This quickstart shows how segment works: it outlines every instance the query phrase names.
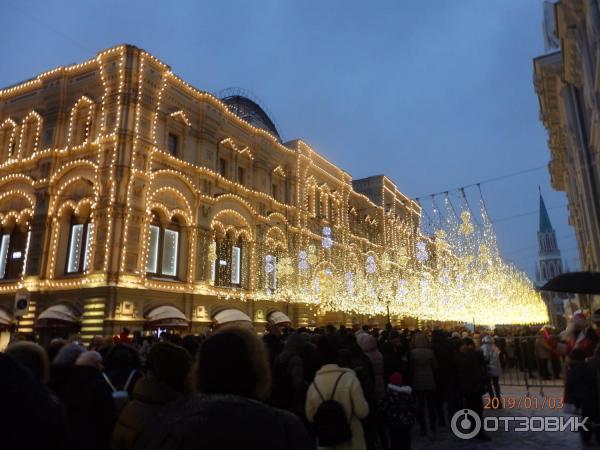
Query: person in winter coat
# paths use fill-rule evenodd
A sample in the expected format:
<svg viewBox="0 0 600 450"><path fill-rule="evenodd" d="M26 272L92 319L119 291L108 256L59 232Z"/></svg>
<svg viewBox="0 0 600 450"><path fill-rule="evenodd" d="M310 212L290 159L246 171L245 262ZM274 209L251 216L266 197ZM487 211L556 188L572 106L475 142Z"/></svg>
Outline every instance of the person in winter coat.
<svg viewBox="0 0 600 450"><path fill-rule="evenodd" d="M283 351L276 357L273 368L272 387L271 394L269 402L272 406L292 412L302 419L304 419L304 408L308 383L305 380L304 362L302 356L304 351L304 347L308 344L305 337L300 333L291 333L287 338L285 342Z"/></svg>
<svg viewBox="0 0 600 450"><path fill-rule="evenodd" d="M585 351L582 349L573 349L569 356L569 368L565 387L566 395L580 412L582 417L588 417L587 431L580 427L581 438L585 445L590 443L593 431L595 432L596 440L600 443L600 430L598 426L599 414L597 400L596 370L585 362Z"/></svg>
<svg viewBox="0 0 600 450"><path fill-rule="evenodd" d="M118 390L126 389L131 397L136 383L142 376L140 359L137 351L131 345L122 343L117 343L106 352L104 359L105 373L113 387Z"/></svg>
<svg viewBox="0 0 600 450"><path fill-rule="evenodd" d="M432 432L436 432L436 422L435 391L436 387L434 371L437 367L437 361L434 354L429 345L426 334L420 333L415 333L413 340L413 348L410 354L412 382L412 387L415 392L417 403L417 413L421 435L426 435L427 431L427 426L425 416L425 411L427 410L429 421L429 426Z"/></svg>
<svg viewBox="0 0 600 450"><path fill-rule="evenodd" d="M381 406L385 423L388 427L391 446L391 450L410 450L411 446L411 430L415 420L415 414L416 410L412 393L412 388L404 383L400 373L394 373L390 378Z"/></svg>
<svg viewBox="0 0 600 450"><path fill-rule="evenodd" d="M363 394L369 405L369 414L362 421L363 432L367 450L371 450L375 449L377 437L377 428L378 422L376 417L378 400L376 395L375 374L370 360L362 350L358 344L356 336L352 333L342 332L339 336L339 342L341 347L338 353L338 366L352 369L359 381Z"/></svg>
<svg viewBox="0 0 600 450"><path fill-rule="evenodd" d="M166 405L149 423L135 446L136 450L235 450L239 449L250 450L279 449L306 450L313 448L308 434L301 421L292 413L268 406L264 403L270 387L270 372L265 346L250 328L238 325L221 325L218 330L203 341L200 347L195 367L192 372L195 382L196 395Z"/></svg>
<svg viewBox="0 0 600 450"><path fill-rule="evenodd" d="M389 334L389 339L380 342L380 351L383 357L384 365L384 380L389 380L389 378L393 373L398 372L402 375L404 380L410 380L410 374L408 360L408 346L403 338L396 330L392 330Z"/></svg>
<svg viewBox="0 0 600 450"><path fill-rule="evenodd" d="M383 357L377 347L377 343L376 338L365 332L364 333L355 335L358 344L371 363L372 373L372 377L374 385L374 395L373 402L369 402L369 406L371 411L369 415L373 417L372 424L367 424L364 430L368 448L370 443L367 435L369 426L377 431L381 445L383 450L387 450L387 432L384 424L382 420L377 420L376 414L377 406L383 399L385 393L384 376L384 366ZM374 448L374 439L371 437L371 448Z"/></svg>
<svg viewBox="0 0 600 450"><path fill-rule="evenodd" d="M19 341L10 344L6 349L6 353L12 357L23 366L26 368L44 384L48 383L50 374L49 363L48 357L46 351L39 345L33 342L27 341Z"/></svg>
<svg viewBox="0 0 600 450"><path fill-rule="evenodd" d="M482 419L483 409L482 396L485 390L487 378L487 373L485 360L481 351L475 349L475 342L469 337L463 338L460 350L455 356L455 365L457 372L458 387L461 394L462 403L461 407L473 410ZM488 436L484 434L482 430L477 436L478 439L489 440Z"/></svg>
<svg viewBox="0 0 600 450"><path fill-rule="evenodd" d="M165 404L181 399L184 395L186 379L190 370L192 359L185 349L167 342L161 342L156 344L150 349L147 362L147 374L136 383L131 400L124 408L119 417L113 433L112 446L113 450L133 450L144 428Z"/></svg>
<svg viewBox="0 0 600 450"><path fill-rule="evenodd" d="M550 375L548 365L549 365L550 355L552 349L544 337L542 329L536 337L535 342L535 354L540 372L540 376L548 381L550 379Z"/></svg>
<svg viewBox="0 0 600 450"><path fill-rule="evenodd" d="M445 422L444 403L447 403L449 419L458 408L458 400L454 386L456 382L456 372L454 366L454 360L455 348L449 339L445 331L440 329L436 329L432 331L431 348L434 353L437 364L437 368L434 372L436 387L435 401L436 403L436 413L439 426L445 426Z"/></svg>
<svg viewBox="0 0 600 450"><path fill-rule="evenodd" d="M283 351L284 345L281 328L275 325L271 324L268 327L267 333L264 334L262 338L268 352L268 359L271 367L273 367L275 363L276 357Z"/></svg>
<svg viewBox="0 0 600 450"><path fill-rule="evenodd" d="M487 388L491 401L496 397L499 401L491 403L500 406L500 395L499 378L501 374L500 351L493 341L492 337L488 335L483 337L481 349L486 363L487 374L488 378L487 383Z"/></svg>
<svg viewBox="0 0 600 450"><path fill-rule="evenodd" d="M365 450L366 448L361 420L369 414L369 406L363 394L361 386L353 370L341 367L337 364L338 354L338 348L332 336L320 336L316 343L323 365L316 375L308 390L306 402L306 415L309 421L312 422L319 407L324 400L332 398L341 404L346 414L352 433L352 438L348 442L332 447L325 447L319 446L319 450ZM332 392L337 381L336 392Z"/></svg>
<svg viewBox="0 0 600 450"><path fill-rule="evenodd" d="M65 413L62 407L53 397L39 378L9 355L0 352L0 394L3 406L0 410L1 447L5 449L63 450L67 447L67 426Z"/></svg>
<svg viewBox="0 0 600 450"><path fill-rule="evenodd" d="M359 346L371 362L371 365L373 369L375 384L375 393L377 402L382 400L385 392L384 373L384 368L383 357L377 348L377 342L374 337L366 333L358 334L356 338Z"/></svg>
<svg viewBox="0 0 600 450"><path fill-rule="evenodd" d="M116 413L111 391L102 376L101 370L97 364L91 364L92 359L87 355L94 354L100 357L96 351L84 351L77 359L74 365L64 367L64 382L57 385L56 394L62 402L66 409L68 420L70 447L79 450L107 450L110 446L110 440L116 417ZM59 351L57 358L62 355Z"/></svg>

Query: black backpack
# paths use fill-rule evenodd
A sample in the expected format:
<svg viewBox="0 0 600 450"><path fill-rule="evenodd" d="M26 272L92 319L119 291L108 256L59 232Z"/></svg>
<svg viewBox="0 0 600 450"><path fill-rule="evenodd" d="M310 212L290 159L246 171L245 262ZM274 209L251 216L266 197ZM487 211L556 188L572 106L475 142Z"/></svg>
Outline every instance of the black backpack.
<svg viewBox="0 0 600 450"><path fill-rule="evenodd" d="M322 402L317 409L314 418L314 425L319 447L327 447L341 444L349 441L352 437L351 429L343 406L337 401L333 399L339 382L345 373L344 371L337 379L330 397L327 401L313 380L313 385L321 398Z"/></svg>

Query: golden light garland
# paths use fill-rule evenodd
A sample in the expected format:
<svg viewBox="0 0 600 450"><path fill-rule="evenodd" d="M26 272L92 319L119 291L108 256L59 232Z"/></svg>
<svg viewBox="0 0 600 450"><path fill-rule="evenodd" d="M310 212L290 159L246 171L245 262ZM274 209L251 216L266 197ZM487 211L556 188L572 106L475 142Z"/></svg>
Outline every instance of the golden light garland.
<svg viewBox="0 0 600 450"><path fill-rule="evenodd" d="M410 317L433 321L468 323L484 326L547 323L549 319L545 303L526 275L502 260L499 253L494 232L486 212L482 210L482 226L476 229L469 211L460 213L460 220L448 220L443 228L435 230L434 249L427 249L424 240L417 243L416 256L411 260L404 251L396 261L384 252L379 258L372 254L363 258L364 268L355 263L344 271L336 270L333 264L318 258L316 247L312 244L297 259L297 264L283 261L276 266L278 280L276 292L268 292L260 298L314 305L320 314L333 311L370 316L384 316L388 314L395 318ZM434 265L428 264L430 257L429 250L433 251L436 260ZM290 266L298 268L298 277L292 275Z"/></svg>

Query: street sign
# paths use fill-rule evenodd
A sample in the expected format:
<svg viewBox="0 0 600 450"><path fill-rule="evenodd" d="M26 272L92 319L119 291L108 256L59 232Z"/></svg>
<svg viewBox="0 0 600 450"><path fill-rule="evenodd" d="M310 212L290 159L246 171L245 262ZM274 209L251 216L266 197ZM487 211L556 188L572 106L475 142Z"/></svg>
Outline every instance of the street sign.
<svg viewBox="0 0 600 450"><path fill-rule="evenodd" d="M15 293L14 316L17 317L22 317L27 313L29 309L30 295L29 291L25 290L20 290Z"/></svg>

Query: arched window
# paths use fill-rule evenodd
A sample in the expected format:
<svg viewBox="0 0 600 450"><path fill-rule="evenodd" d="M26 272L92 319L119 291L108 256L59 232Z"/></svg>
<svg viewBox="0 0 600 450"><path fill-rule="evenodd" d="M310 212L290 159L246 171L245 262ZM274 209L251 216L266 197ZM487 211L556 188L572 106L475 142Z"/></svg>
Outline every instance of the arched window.
<svg viewBox="0 0 600 450"><path fill-rule="evenodd" d="M149 227L148 252L146 262L146 272L152 276L173 278L177 278L178 270L179 249L180 235L180 225L176 219L166 226L161 223L156 215L153 219Z"/></svg>
<svg viewBox="0 0 600 450"><path fill-rule="evenodd" d="M20 145L21 158L27 158L33 155L34 152L38 150L38 147L42 122L41 116L37 112L33 111L25 118L21 126Z"/></svg>
<svg viewBox="0 0 600 450"><path fill-rule="evenodd" d="M27 230L15 225L12 230L6 229L0 230L0 279L5 280L12 280L17 279L21 276L23 269L23 265L25 258L28 233Z"/></svg>
<svg viewBox="0 0 600 450"><path fill-rule="evenodd" d="M76 114L74 127L73 130L73 145L77 146L83 144L88 141L91 134L92 120L93 105L90 104L85 106L79 107Z"/></svg>
<svg viewBox="0 0 600 450"><path fill-rule="evenodd" d="M3 162L15 156L17 140L16 131L16 123L8 118L0 127L0 162Z"/></svg>
<svg viewBox="0 0 600 450"><path fill-rule="evenodd" d="M70 274L82 273L86 271L88 267L90 249L93 230L93 225L88 218L83 221L78 220L73 214L70 225L69 237L67 249L67 253L65 273Z"/></svg>
<svg viewBox="0 0 600 450"><path fill-rule="evenodd" d="M78 146L84 144L88 141L92 134L93 117L95 110L94 104L92 100L86 96L82 96L75 104L71 110L68 139L67 145L74 146Z"/></svg>

